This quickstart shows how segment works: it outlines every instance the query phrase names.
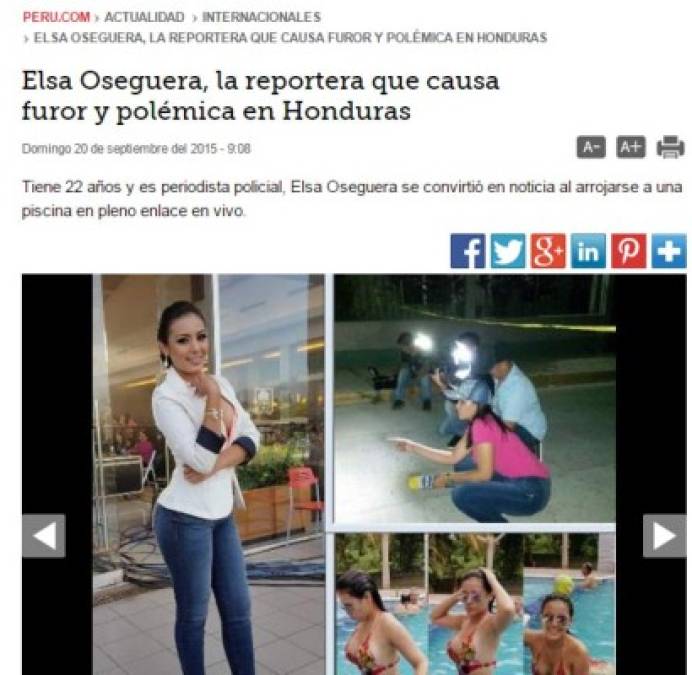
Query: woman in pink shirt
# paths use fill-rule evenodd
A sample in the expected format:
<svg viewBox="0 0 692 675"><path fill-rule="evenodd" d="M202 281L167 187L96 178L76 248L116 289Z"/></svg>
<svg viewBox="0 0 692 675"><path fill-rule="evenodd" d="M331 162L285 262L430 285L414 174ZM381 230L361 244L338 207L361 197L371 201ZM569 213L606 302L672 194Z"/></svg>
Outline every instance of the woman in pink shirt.
<svg viewBox="0 0 692 675"><path fill-rule="evenodd" d="M411 477L409 485L415 488L452 488L451 498L456 507L469 517L479 522L492 523L507 523L506 515L523 516L532 515L544 509L550 497L550 470L529 449L513 431L509 430L490 408L491 393L486 383L479 380L466 398L456 403L458 417L470 423L466 433L451 452L432 448L401 438L392 439L399 450L413 453L440 464L453 465L452 472Z"/></svg>
<svg viewBox="0 0 692 675"><path fill-rule="evenodd" d="M154 451L154 447L144 430L140 430L138 433L138 442L133 447L128 450L128 454L136 454L142 457L143 466L147 467Z"/></svg>

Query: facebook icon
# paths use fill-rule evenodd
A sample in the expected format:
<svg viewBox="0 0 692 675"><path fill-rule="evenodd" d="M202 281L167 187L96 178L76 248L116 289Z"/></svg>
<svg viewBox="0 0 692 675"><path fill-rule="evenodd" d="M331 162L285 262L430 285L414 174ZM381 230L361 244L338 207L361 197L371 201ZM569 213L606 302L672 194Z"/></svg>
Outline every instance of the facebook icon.
<svg viewBox="0 0 692 675"><path fill-rule="evenodd" d="M485 268L486 264L485 245L485 234L451 234L451 268L478 269Z"/></svg>

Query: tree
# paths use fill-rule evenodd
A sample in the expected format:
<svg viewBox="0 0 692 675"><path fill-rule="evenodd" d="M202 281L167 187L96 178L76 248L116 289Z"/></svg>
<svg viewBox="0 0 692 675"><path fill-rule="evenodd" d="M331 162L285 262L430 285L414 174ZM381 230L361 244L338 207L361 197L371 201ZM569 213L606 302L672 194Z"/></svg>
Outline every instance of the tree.
<svg viewBox="0 0 692 675"><path fill-rule="evenodd" d="M577 560L581 562L588 561L595 564L598 556L598 534L570 534L570 544L573 556Z"/></svg>
<svg viewBox="0 0 692 675"><path fill-rule="evenodd" d="M396 534L390 536L390 557L393 570L398 573L404 573L419 572L423 569L424 561L424 543L422 534Z"/></svg>
<svg viewBox="0 0 692 675"><path fill-rule="evenodd" d="M431 534L429 538L429 580L430 588L436 592L452 592L456 581L467 571L471 569L485 566L485 545L476 535L444 534Z"/></svg>
<svg viewBox="0 0 692 675"><path fill-rule="evenodd" d="M381 558L380 535L372 534L341 534L336 537L335 554L336 574L342 574L351 569L356 569L373 574L379 574L381 570Z"/></svg>
<svg viewBox="0 0 692 675"><path fill-rule="evenodd" d="M527 534L524 538L524 560L526 566L535 566L538 560L555 559L559 560L561 551L561 534L549 534Z"/></svg>
<svg viewBox="0 0 692 675"><path fill-rule="evenodd" d="M517 534L505 534L498 543L498 548L495 558L494 571L503 584L510 582L521 582L523 577L524 543L524 539L523 535Z"/></svg>

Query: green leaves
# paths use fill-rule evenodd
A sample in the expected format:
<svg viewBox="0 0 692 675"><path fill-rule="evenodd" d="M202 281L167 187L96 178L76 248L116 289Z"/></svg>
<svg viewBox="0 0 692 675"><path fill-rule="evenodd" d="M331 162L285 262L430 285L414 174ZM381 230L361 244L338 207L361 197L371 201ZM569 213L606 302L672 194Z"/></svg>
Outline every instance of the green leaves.
<svg viewBox="0 0 692 675"><path fill-rule="evenodd" d="M281 444L275 444L262 447L253 461L248 464L238 468L237 472L240 485L243 490L287 484L288 480L288 469L292 467L301 466L305 464L305 455L303 450L297 446Z"/></svg>

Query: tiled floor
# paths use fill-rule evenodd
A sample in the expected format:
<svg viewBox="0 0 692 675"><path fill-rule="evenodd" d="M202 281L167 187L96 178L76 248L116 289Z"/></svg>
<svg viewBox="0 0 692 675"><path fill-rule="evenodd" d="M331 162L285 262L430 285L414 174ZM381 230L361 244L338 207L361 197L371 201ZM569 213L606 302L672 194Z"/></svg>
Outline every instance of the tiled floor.
<svg viewBox="0 0 692 675"><path fill-rule="evenodd" d="M408 489L406 480L409 474L430 472L442 467L412 455L398 453L386 439L391 436L404 436L439 448L443 447L443 439L437 433L437 426L442 418L441 400L435 398L432 412L424 412L416 401L410 399L403 410L393 411L388 401L337 406L335 410L335 521L340 524L359 524L364 532L387 523L447 523L470 522L454 507L447 490L413 491ZM615 516L615 384L603 384L551 387L538 390L550 427L544 447L544 458L552 472L552 494L548 506L539 514L526 518L510 517L511 522L576 522L581 523L614 522Z"/></svg>
<svg viewBox="0 0 692 675"><path fill-rule="evenodd" d="M93 654L94 674L173 675L181 673L175 650L173 632L175 609L172 589L161 589L94 607ZM253 626L257 675L282 675L295 672L304 675L323 675L325 671L324 588L320 586L271 586L251 585ZM219 616L212 597L206 628L205 657L207 675L230 673L221 641ZM321 555L322 545L319 539L252 556L250 560L297 559Z"/></svg>

